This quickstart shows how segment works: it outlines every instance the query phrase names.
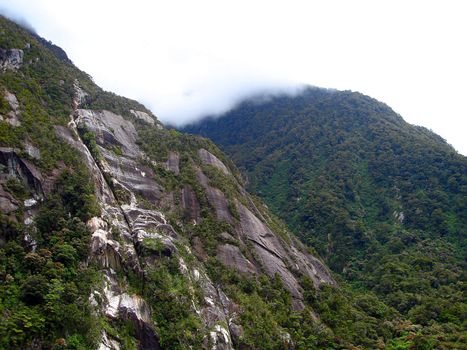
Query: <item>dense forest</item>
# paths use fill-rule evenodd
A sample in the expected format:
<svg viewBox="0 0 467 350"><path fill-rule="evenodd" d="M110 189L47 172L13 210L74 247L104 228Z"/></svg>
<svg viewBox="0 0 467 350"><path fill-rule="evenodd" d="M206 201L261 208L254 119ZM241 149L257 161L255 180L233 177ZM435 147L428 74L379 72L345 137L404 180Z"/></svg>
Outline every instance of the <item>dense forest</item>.
<svg viewBox="0 0 467 350"><path fill-rule="evenodd" d="M243 102L220 117L208 117L196 124L185 127L183 131L202 135L210 138L229 155L243 173L251 190L264 200L272 211L286 222L291 230L318 253L343 280L351 292L370 293L419 327L427 343L426 348L463 348L456 341L465 337L466 306L465 301L465 265L467 221L467 159L458 153L439 136L424 128L408 124L385 104L355 92L318 89L309 87L296 96L259 96Z"/></svg>

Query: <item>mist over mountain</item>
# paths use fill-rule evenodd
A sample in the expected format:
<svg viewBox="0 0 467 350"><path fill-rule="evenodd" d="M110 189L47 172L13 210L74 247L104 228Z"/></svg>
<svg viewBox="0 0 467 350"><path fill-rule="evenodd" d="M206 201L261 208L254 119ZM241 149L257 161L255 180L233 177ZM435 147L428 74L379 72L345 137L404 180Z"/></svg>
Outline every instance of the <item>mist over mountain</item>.
<svg viewBox="0 0 467 350"><path fill-rule="evenodd" d="M211 140L166 128L143 104L101 89L90 76L76 67L62 48L0 16L0 349L97 349L101 350L146 349L276 350L363 349L463 349L465 254L465 160L440 138L424 128L410 126L384 104L357 93L311 88L280 96L268 89L209 123L208 131L220 134L218 142L232 155L243 172ZM248 193L244 176L258 196ZM104 47L88 53L94 60Z"/></svg>
<svg viewBox="0 0 467 350"><path fill-rule="evenodd" d="M210 0L165 2L161 1L116 2L84 0L70 12L69 3L52 0L3 0L0 6L10 14L25 19L34 26L39 34L64 49L71 60L93 77L94 81L103 88L142 102L164 123L178 126L198 119L204 115L224 113L242 99L262 91L276 92L303 84L362 92L387 103L411 123L427 127L443 137L461 153L467 156L467 145L463 132L467 118L467 106L464 102L464 84L467 79L467 50L461 43L467 30L467 23L462 16L465 6L462 0L453 0L447 5L438 1L414 1L409 4L403 2L360 0L352 3L340 0L320 1L296 1L293 7L280 1L266 4L262 1L252 3L242 0L227 4ZM77 20L83 20L89 25L76 25Z"/></svg>
<svg viewBox="0 0 467 350"><path fill-rule="evenodd" d="M439 136L424 128L408 124L388 106L369 97L355 92L310 88L295 96L278 95L265 101L246 100L224 115L214 118L209 117L196 124L185 127L182 131L202 135L210 138L229 155L245 176L249 188L266 202L270 210L284 220L292 231L322 256L331 268L350 283L376 293L383 301L413 321L426 325L435 324L447 326L454 318L448 320L443 314L455 304L460 310L465 307L458 298L464 280L467 224L466 200L467 180L467 158L459 154ZM451 277L439 277L445 273Z"/></svg>
<svg viewBox="0 0 467 350"><path fill-rule="evenodd" d="M335 279L325 264L291 234L260 200L247 192L239 172L230 160L209 140L166 129L150 111L138 102L101 90L89 76L74 66L54 45L0 16L0 314L0 349L223 349L314 349L351 347L355 343L372 349L378 342L402 342L406 336L399 331L413 325L399 319L399 313L371 296L349 293ZM371 331L371 336L359 335L358 319ZM375 320L366 304L381 311ZM353 298L360 300L362 305L353 303Z"/></svg>

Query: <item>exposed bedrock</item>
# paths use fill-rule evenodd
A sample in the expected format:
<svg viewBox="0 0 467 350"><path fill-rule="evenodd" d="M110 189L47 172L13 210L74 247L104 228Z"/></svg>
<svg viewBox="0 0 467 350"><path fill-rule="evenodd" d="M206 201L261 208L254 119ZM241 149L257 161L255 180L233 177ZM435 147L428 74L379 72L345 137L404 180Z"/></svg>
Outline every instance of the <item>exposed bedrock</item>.
<svg viewBox="0 0 467 350"><path fill-rule="evenodd" d="M0 48L0 69L4 71L8 70L16 70L20 68L23 62L23 57L24 55L23 50L15 48L7 50L2 48Z"/></svg>

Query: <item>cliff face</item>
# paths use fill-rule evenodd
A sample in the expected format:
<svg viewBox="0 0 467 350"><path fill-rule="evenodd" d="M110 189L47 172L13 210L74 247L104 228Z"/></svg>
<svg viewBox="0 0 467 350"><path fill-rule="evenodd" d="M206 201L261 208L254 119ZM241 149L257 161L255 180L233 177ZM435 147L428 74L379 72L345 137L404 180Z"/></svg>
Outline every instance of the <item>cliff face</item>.
<svg viewBox="0 0 467 350"><path fill-rule="evenodd" d="M103 296L102 311L110 318L122 317L133 321L141 348L156 348L158 338L151 320L151 309L143 298L137 294L130 295L121 287L117 287L116 270L131 270L143 280L155 264L160 252L178 262L179 271L190 289L197 289L202 298L191 296L191 312L198 318L209 335L205 340L212 343L214 349L234 349L231 329L238 329L242 324L234 310L238 307L208 275L203 262L206 258L203 239L195 236L191 239L182 231L190 232L205 219L198 214L200 209L211 211L219 227L213 234L217 261L252 279L264 274L270 278L279 275L286 290L291 294L294 309L303 310L303 291L298 281L301 275L311 279L317 289L323 283L335 284L324 264L309 254L294 240L287 236L282 238L269 227L266 220L228 167L213 154L203 148L194 148L181 165L178 155L184 151L176 147L170 148L168 154L157 154L155 158L166 157L167 161L159 164L137 145L138 132L133 123L121 116L105 110L93 110L76 108L67 128L57 127L57 132L81 153L92 175L102 216L91 218L87 225L92 230L92 250L90 258L98 263L105 277L103 288L92 292ZM180 187L169 190L157 179L157 172L161 165L175 177L195 172L197 178L192 186L201 186L198 195L190 189L190 184L180 179ZM229 199L203 171L203 167L214 173L218 170L232 182L235 194ZM176 222L184 228L175 230L165 215L175 215L182 210L187 212L191 222ZM96 151L93 157L79 135L79 130L95 135ZM151 122L146 118L139 121L138 128L153 128L155 133L169 133L157 121ZM159 254L146 247L154 243L159 244ZM200 206L198 196L205 196L208 202ZM82 91L77 87L76 97Z"/></svg>
<svg viewBox="0 0 467 350"><path fill-rule="evenodd" d="M85 346L106 349L210 348L215 349L247 348L257 346L257 327L271 326L267 331L277 346L293 346L295 340L286 325L277 318L278 304L281 311L317 317L304 301L303 281L310 281L316 290L323 284L335 284L327 268L286 231L264 206L245 191L238 172L213 144L206 140L165 129L151 113L139 104L102 91L68 61L61 60L28 33L2 18L2 31L9 35L2 39L0 53L0 91L3 95L0 125L0 201L2 225L0 244L6 263L1 265L3 320L0 327L7 335L2 341L5 347L13 346L35 349L57 346ZM80 330L73 329L73 315L61 314L59 304L66 301L67 306L79 305L88 323ZM33 327L28 330L12 307L16 301L25 313L34 310ZM263 306L262 325L250 322L251 311L259 302ZM22 337L13 336L14 326ZM58 313L53 319L48 310Z"/></svg>

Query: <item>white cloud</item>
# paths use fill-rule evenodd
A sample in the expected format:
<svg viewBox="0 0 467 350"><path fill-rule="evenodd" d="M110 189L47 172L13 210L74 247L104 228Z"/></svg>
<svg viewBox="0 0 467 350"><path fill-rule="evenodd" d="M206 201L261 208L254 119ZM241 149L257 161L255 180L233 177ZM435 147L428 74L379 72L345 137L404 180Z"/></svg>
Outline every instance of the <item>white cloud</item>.
<svg viewBox="0 0 467 350"><path fill-rule="evenodd" d="M218 113L228 108L240 98L255 91L290 87L297 83L306 83L319 86L360 91L387 103L410 122L430 128L445 138L463 154L467 154L465 86L467 79L467 48L464 43L467 23L464 19L466 1L377 1L371 0L343 1L242 1L141 1L82 0L78 2L54 0L0 0L0 7L22 16L43 36L64 48L77 66L92 75L97 83L106 89L142 101L164 122L181 123L207 113Z"/></svg>

